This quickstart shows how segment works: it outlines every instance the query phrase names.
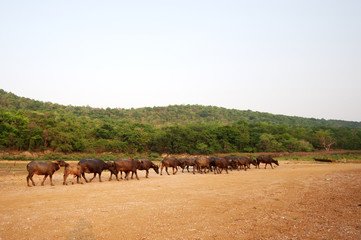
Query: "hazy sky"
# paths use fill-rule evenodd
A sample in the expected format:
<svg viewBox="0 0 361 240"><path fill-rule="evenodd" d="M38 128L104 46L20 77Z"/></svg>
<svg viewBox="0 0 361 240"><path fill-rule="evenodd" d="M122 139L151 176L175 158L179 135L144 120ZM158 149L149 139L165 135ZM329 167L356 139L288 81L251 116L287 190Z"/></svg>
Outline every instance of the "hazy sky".
<svg viewBox="0 0 361 240"><path fill-rule="evenodd" d="M296 116L361 121L361 0L322 0L246 1L212 0L124 1L119 0L79 1L30 1L2 0L0 4L0 88L20 96L67 105L119 108L166 106L176 104L199 104Z"/></svg>

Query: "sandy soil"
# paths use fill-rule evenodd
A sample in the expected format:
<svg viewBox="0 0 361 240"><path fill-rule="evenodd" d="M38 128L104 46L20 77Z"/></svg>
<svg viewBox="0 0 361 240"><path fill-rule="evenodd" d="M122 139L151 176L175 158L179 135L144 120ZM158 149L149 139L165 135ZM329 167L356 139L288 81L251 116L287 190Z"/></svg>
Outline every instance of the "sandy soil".
<svg viewBox="0 0 361 240"><path fill-rule="evenodd" d="M144 178L146 172L140 171L140 180L108 181L109 172L105 172L101 184L96 177L92 183L62 186L62 169L54 175L54 186L50 186L48 179L45 186L40 186L41 176L34 176L37 186L33 187L26 187L26 172L0 172L0 239L361 239L361 164L297 164L290 162L280 162L280 166L274 169L251 169L247 171L233 171L228 174L195 174L179 172L175 175L158 175L152 170L148 179Z"/></svg>

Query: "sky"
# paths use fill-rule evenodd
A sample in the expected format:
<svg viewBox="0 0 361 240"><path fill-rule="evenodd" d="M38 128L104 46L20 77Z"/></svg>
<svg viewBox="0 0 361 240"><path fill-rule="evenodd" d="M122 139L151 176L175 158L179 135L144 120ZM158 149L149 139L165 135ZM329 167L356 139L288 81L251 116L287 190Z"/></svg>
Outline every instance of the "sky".
<svg viewBox="0 0 361 240"><path fill-rule="evenodd" d="M132 108L189 104L209 105L242 110L248 110L295 116L356 121L361 121L361 0L263 0L235 1L189 0L145 1L98 0L30 1L4 0L0 4L0 88L20 96L42 101L75 106L87 106L103 108Z"/></svg>

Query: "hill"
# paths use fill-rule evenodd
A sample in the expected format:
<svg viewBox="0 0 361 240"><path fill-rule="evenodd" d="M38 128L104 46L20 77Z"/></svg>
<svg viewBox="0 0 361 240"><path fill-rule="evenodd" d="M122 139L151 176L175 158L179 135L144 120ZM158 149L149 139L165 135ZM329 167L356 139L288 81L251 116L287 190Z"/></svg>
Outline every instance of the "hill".
<svg viewBox="0 0 361 240"><path fill-rule="evenodd" d="M87 107L67 106L39 101L17 96L0 89L0 150L11 151L17 150L40 151L48 150L67 153L75 152L98 153L106 152L119 153L177 153L206 154L240 152L281 151L312 151L316 149L323 149L328 150L332 148L356 150L361 149L361 122L356 122L295 117L250 111L244 111L211 106L191 105L176 105L165 107L150 107L134 109L104 109Z"/></svg>
<svg viewBox="0 0 361 240"><path fill-rule="evenodd" d="M134 109L108 108L104 109L87 107L71 106L67 106L34 100L27 98L18 96L0 89L0 107L13 111L23 110L28 111L53 112L60 111L65 111L79 117L86 116L93 119L116 118L120 118L125 121L138 122L159 126L166 125L197 123L206 123L231 124L241 120L250 123L266 123L272 125L283 125L301 127L317 127L321 126L334 127L338 127L361 128L361 122L337 120L330 120L290 116L245 110L228 109L220 107L196 105L173 105L166 107L147 107Z"/></svg>

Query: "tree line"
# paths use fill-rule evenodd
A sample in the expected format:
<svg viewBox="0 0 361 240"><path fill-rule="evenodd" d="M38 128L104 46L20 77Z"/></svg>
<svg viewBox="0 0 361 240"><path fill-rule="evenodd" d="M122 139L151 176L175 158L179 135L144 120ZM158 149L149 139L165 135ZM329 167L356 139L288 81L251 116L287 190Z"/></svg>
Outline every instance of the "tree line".
<svg viewBox="0 0 361 240"><path fill-rule="evenodd" d="M18 111L13 113L2 109L0 113L0 147L4 150L24 150L35 151L52 150L66 153L77 152L101 152L130 153L145 152L204 154L240 152L260 152L265 151L269 152L292 151L312 151L316 149L327 149L333 148L344 149L361 149L361 130L348 128L314 127L293 127L282 125L272 125L265 123L256 123L250 124L244 121L239 121L233 124L205 123L194 123L183 125L167 125L160 127L148 124L117 120L112 121L82 117L76 117L72 114L64 113L62 114Z"/></svg>
<svg viewBox="0 0 361 240"><path fill-rule="evenodd" d="M210 107L192 106L193 114L204 116L199 118L195 116L188 121L186 115L181 112L187 112L185 106L179 108L177 121L172 121L174 112L177 112L177 106L170 106L172 114L167 115L163 108L150 108L144 111L155 112L165 121L156 123L146 120L148 114L142 114L138 111L133 111L134 116L130 117L118 109L95 109L88 107L74 107L42 102L18 97L10 93L0 90L1 101L0 112L0 150L35 151L49 150L67 153L76 152L83 152L144 153L156 152L161 153L171 153L207 154L220 153L246 152L313 151L319 149L338 149L361 150L361 130L355 122L350 122L357 127L345 126L340 127L318 124L313 125L296 123L292 125L288 121L282 124L246 120L240 117L232 121L211 120L207 121L203 119L217 119L218 115L206 111ZM232 116L233 109L227 114Z"/></svg>
<svg viewBox="0 0 361 240"><path fill-rule="evenodd" d="M81 107L77 106L67 106L46 102L39 101L17 96L13 94L0 89L0 107L13 112L20 110L43 112L41 113L57 112L57 114L63 114L64 112L74 115L74 117L86 117L92 119L98 119L112 121L115 119L120 119L133 122L149 124L158 126L171 125L182 125L192 123L209 123L232 124L240 120L246 121L251 124L256 123L267 123L271 125L282 125L300 127L332 127L361 128L361 122L337 120L330 120L279 115L248 110L227 109L222 107L195 105L173 105L165 107L147 107L134 109L110 108L103 109L86 106Z"/></svg>

